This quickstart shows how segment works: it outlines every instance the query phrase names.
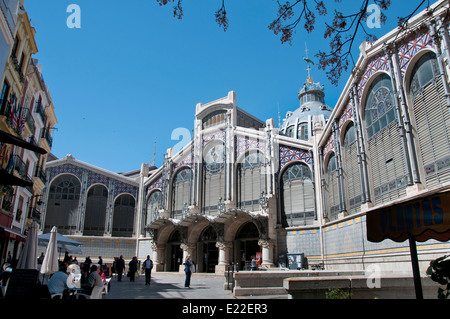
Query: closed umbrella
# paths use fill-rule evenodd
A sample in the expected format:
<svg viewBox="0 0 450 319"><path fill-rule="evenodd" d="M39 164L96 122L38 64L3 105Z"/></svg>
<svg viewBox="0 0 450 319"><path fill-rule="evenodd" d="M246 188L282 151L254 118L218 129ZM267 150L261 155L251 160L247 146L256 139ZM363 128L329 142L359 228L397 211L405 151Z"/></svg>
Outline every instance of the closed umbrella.
<svg viewBox="0 0 450 319"><path fill-rule="evenodd" d="M37 223L33 222L30 227L28 233L24 248L19 259L17 267L19 269L37 269L37 240L38 236Z"/></svg>
<svg viewBox="0 0 450 319"><path fill-rule="evenodd" d="M52 274L58 272L59 268L58 260L57 239L57 230L56 226L54 226L51 231L45 255L40 272L42 274Z"/></svg>

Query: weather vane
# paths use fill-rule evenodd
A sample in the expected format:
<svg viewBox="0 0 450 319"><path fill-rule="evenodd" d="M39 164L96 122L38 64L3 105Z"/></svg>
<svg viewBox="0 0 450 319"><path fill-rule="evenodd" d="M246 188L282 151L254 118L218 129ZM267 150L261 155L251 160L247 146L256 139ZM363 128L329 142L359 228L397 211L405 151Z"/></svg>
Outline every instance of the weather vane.
<svg viewBox="0 0 450 319"><path fill-rule="evenodd" d="M310 64L314 65L314 62L308 58L308 50L306 42L305 45L306 57L304 57L302 58L306 61L308 66L307 67L308 74L307 83L309 84L313 84L313 79L311 77L311 68Z"/></svg>

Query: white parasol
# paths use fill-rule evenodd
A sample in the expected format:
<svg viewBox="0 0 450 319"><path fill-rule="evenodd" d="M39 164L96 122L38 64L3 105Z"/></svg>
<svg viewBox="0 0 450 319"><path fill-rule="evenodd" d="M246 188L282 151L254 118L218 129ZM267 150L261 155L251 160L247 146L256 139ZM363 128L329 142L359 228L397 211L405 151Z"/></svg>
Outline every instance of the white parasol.
<svg viewBox="0 0 450 319"><path fill-rule="evenodd" d="M37 270L37 242L38 234L37 223L33 222L30 227L28 232L26 241L20 257L18 262L17 269L32 269Z"/></svg>
<svg viewBox="0 0 450 319"><path fill-rule="evenodd" d="M57 237L57 230L56 226L54 226L51 231L50 236L48 243L47 248L45 255L40 272L42 274L52 274L58 272L59 268L58 260Z"/></svg>

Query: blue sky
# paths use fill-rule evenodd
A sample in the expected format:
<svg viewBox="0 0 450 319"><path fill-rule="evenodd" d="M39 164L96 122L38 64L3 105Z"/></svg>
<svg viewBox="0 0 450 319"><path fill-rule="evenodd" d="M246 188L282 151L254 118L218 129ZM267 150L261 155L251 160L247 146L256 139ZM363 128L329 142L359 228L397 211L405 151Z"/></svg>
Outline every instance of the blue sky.
<svg viewBox="0 0 450 319"><path fill-rule="evenodd" d="M238 106L262 120L273 118L278 124L278 106L283 119L287 111L294 111L298 106L297 92L306 80L305 46L307 42L311 57L329 44L323 37L324 28L320 17L313 33L308 35L299 27L291 45L283 44L267 27L276 16L277 4L275 0L228 0L226 4L230 26L225 33L215 22L214 13L221 5L221 0L206 0L184 1L184 16L181 21L172 17L172 5L160 7L155 0L108 1L104 0L25 0L24 4L36 32L36 40L39 51L35 56L43 66L43 74L53 100L58 121L52 152L59 158L69 154L82 161L116 172L125 172L140 168L141 163L153 161L156 137L156 165L160 165L167 149L176 145L180 141L171 139L172 132L177 128L193 129L196 104L209 102L224 97L232 90L236 92ZM333 108L349 75L343 75L337 88L330 84L324 72L314 67L312 74L315 81L325 84L326 103ZM397 17L408 14L404 1L395 1L387 13L389 22L376 32L380 36L396 27ZM81 29L68 29L66 22L69 15L67 8L72 3L81 7ZM344 12L350 12L357 1L343 0L338 6ZM410 2L408 10L415 8L417 0ZM358 47L361 41L356 42L355 60L358 56Z"/></svg>

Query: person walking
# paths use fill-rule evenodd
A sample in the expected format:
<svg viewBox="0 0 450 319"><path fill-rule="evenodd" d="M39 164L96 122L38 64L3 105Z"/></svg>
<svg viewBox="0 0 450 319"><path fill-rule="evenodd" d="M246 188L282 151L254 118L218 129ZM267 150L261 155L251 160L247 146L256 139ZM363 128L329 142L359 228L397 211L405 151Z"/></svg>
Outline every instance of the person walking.
<svg viewBox="0 0 450 319"><path fill-rule="evenodd" d="M138 269L138 266L137 257L133 257L131 261L129 263L129 270L128 275L129 273L130 282L134 282L135 280L136 273Z"/></svg>
<svg viewBox="0 0 450 319"><path fill-rule="evenodd" d="M190 255L187 255L185 259L185 264L184 262L185 268L184 270L186 275L185 280L185 288L190 288L190 281L192 273L191 269L192 263L190 259Z"/></svg>
<svg viewBox="0 0 450 319"><path fill-rule="evenodd" d="M257 270L257 261L254 255L252 256L251 257L251 271L253 271Z"/></svg>
<svg viewBox="0 0 450 319"><path fill-rule="evenodd" d="M150 285L151 277L151 271L153 267L153 261L151 260L149 254L143 264L143 268L145 272L145 275L146 281L145 285Z"/></svg>
<svg viewBox="0 0 450 319"><path fill-rule="evenodd" d="M121 282L122 280L123 270L124 272L125 267L125 263L122 255L119 256L121 257L117 260L116 264L116 268L118 276L118 281Z"/></svg>

